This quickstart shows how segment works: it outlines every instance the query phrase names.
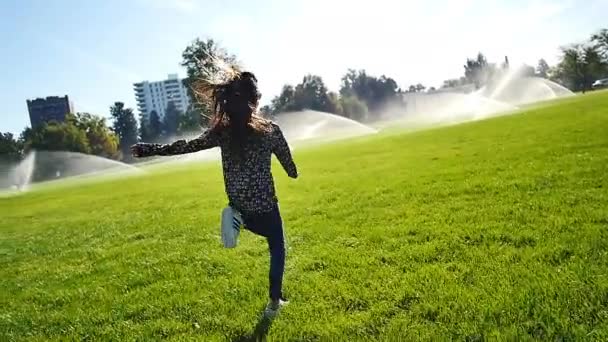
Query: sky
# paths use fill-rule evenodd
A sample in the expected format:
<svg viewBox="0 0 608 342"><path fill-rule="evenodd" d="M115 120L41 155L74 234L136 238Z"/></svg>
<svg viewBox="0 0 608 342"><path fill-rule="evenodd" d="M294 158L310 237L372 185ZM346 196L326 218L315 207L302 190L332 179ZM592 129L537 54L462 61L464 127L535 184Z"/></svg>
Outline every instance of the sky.
<svg viewBox="0 0 608 342"><path fill-rule="evenodd" d="M2 46L0 57L0 132L20 133L29 123L26 100L38 97L70 95L76 111L108 116L110 106L118 100L136 109L132 83L144 80L155 81L164 79L171 73L186 74L180 64L182 50L197 37L215 39L258 77L264 105L278 94L284 84L297 84L306 73L321 75L330 89L338 91L341 77L350 68L367 70L368 74L392 76L403 88L420 82L428 86L440 86L443 80L462 76L464 61L481 51L493 62L500 62L508 55L511 64L527 63L534 66L541 57L553 65L559 57L559 47L584 40L607 23L608 0L380 0L368 1L346 0L96 0L0 0L0 39Z"/></svg>

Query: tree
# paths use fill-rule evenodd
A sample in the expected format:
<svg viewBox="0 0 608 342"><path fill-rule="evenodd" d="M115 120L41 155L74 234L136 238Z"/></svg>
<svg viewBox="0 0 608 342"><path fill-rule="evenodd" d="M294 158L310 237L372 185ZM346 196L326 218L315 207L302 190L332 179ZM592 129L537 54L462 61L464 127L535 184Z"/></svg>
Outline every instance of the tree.
<svg viewBox="0 0 608 342"><path fill-rule="evenodd" d="M78 113L76 114L67 114L65 122L56 122L52 121L34 129L28 127L20 134L19 143L22 148L22 154L32 149L47 151L62 151L97 155L106 158L118 158L118 138L107 125L105 118L88 113ZM59 173L63 173L73 167L69 160L58 160L53 158L40 160L37 156L34 178L38 180L54 178Z"/></svg>
<svg viewBox="0 0 608 342"><path fill-rule="evenodd" d="M14 177L7 177L13 168L22 158L23 152L23 148L20 140L14 138L13 134L9 132L3 133L0 132L0 188L14 185L20 181L12 179Z"/></svg>
<svg viewBox="0 0 608 342"><path fill-rule="evenodd" d="M299 111L305 109L309 109L327 112L354 118L360 120L367 119L372 108L376 113L391 100L396 100L399 89L397 83L391 78L384 76L378 77L368 76L364 70L356 71L350 68L342 79L342 84L339 94L328 91L321 77L314 75L306 75L300 83L294 87L286 84L279 95L272 99L271 104L260 109L264 114L272 117L284 112Z"/></svg>
<svg viewBox="0 0 608 342"><path fill-rule="evenodd" d="M29 127L26 127L21 133L18 140L22 145L23 151L24 153L28 151L29 149L29 142L34 139L35 135L37 135L39 132Z"/></svg>
<svg viewBox="0 0 608 342"><path fill-rule="evenodd" d="M586 45L576 44L568 47L562 48L562 54L560 62L557 66L554 77L558 81L574 91L585 91L589 89L594 80L603 76L607 71L607 62L602 58L601 53L596 45Z"/></svg>
<svg viewBox="0 0 608 342"><path fill-rule="evenodd" d="M459 79L447 79L449 80L444 80L441 88L451 88L456 87L460 85L460 83Z"/></svg>
<svg viewBox="0 0 608 342"><path fill-rule="evenodd" d="M198 111L191 109L182 114L179 118L178 131L180 133L187 133L197 131L199 131L201 127L201 116Z"/></svg>
<svg viewBox="0 0 608 342"><path fill-rule="evenodd" d="M365 103L354 96L342 96L340 100L341 105L344 116L357 121L363 121L367 119L368 115L368 109Z"/></svg>
<svg viewBox="0 0 608 342"><path fill-rule="evenodd" d="M192 86L197 79L220 79L227 69L238 66L236 56L227 52L227 50L221 47L212 39L201 40L197 38L183 51L181 65L186 68L187 76L183 82L187 89L187 93L192 102L192 106L189 110L197 111L202 116L204 125L208 124L208 119L212 115L211 111L207 108L206 104L196 100L197 98L192 88Z"/></svg>
<svg viewBox="0 0 608 342"><path fill-rule="evenodd" d="M268 118L274 118L273 109L271 105L264 105L266 106L262 106L259 110L259 114L263 117Z"/></svg>
<svg viewBox="0 0 608 342"><path fill-rule="evenodd" d="M272 99L271 104L262 108L261 112L265 115L273 117L286 112L299 111L307 109L342 115L342 109L338 94L329 91L320 76L310 74L305 76L301 82L295 88L290 85L284 85L280 95Z"/></svg>
<svg viewBox="0 0 608 342"><path fill-rule="evenodd" d="M155 141L159 139L162 133L162 123L159 114L154 110L150 112L148 120L148 124L149 132L151 139L151 141Z"/></svg>
<svg viewBox="0 0 608 342"><path fill-rule="evenodd" d="M162 124L159 116L157 112L154 110L147 115L141 112L139 119L139 136L141 141L146 142L158 142L160 139L162 131Z"/></svg>
<svg viewBox="0 0 608 342"><path fill-rule="evenodd" d="M603 58L602 53L597 45L589 45L584 47L582 52L583 60L582 70L583 86L583 91L589 90L595 80L602 77L606 75L608 68L608 62Z"/></svg>
<svg viewBox="0 0 608 342"><path fill-rule="evenodd" d="M591 40L595 45L603 54L604 58L608 59L608 29L602 29L596 33L592 35Z"/></svg>
<svg viewBox="0 0 608 342"><path fill-rule="evenodd" d="M26 144L26 149L44 150L51 151L63 151L76 152L90 154L91 150L85 131L80 129L71 122L59 123L53 121L38 127L32 131Z"/></svg>
<svg viewBox="0 0 608 342"><path fill-rule="evenodd" d="M165 111L165 115L163 121L162 129L164 137L171 137L175 136L178 132L179 123L181 114L172 101L168 101L167 107Z"/></svg>
<svg viewBox="0 0 608 342"><path fill-rule="evenodd" d="M141 112L139 116L139 137L140 141L145 142L153 142L152 137L150 133L149 121L145 113Z"/></svg>
<svg viewBox="0 0 608 342"><path fill-rule="evenodd" d="M342 78L342 82L340 92L340 97L355 97L364 102L370 111L375 112L382 108L382 106L395 99L399 92L399 88L395 80L389 77L383 75L378 78L367 75L365 70L356 71L350 68Z"/></svg>
<svg viewBox="0 0 608 342"><path fill-rule="evenodd" d="M70 114L65 122L58 122L52 121L35 128L35 129L26 128L21 136L24 141L24 151L36 150L47 151L76 152L86 154L90 154L92 149L87 137L87 132L78 125L75 115ZM33 179L37 181L55 178L59 174L63 174L73 166L68 159L46 158L41 159L37 157L35 162L36 166L32 175Z"/></svg>
<svg viewBox="0 0 608 342"><path fill-rule="evenodd" d="M328 94L329 104L330 102L331 111L329 112L342 116L344 116L344 112L341 100L338 94L334 92L329 92Z"/></svg>
<svg viewBox="0 0 608 342"><path fill-rule="evenodd" d="M328 94L328 90L320 76L312 75L306 75L303 79L301 83L296 86L294 94L294 105L298 110L307 109L328 112L332 113L336 111L333 107Z"/></svg>
<svg viewBox="0 0 608 342"><path fill-rule="evenodd" d="M9 132L4 133L0 133L0 162L15 162L20 160L22 156L23 150L23 146L21 141L14 138L13 134Z"/></svg>
<svg viewBox="0 0 608 342"><path fill-rule="evenodd" d="M540 59L537 66L536 70L536 74L538 77L547 78L548 78L550 67L546 61L545 59Z"/></svg>
<svg viewBox="0 0 608 342"><path fill-rule="evenodd" d="M562 54L561 59L557 66L554 77L561 83L572 90L578 90L582 89L582 70L583 58L579 46L575 45L567 48L562 48Z"/></svg>
<svg viewBox="0 0 608 342"><path fill-rule="evenodd" d="M271 115L275 116L283 112L288 112L292 111L301 110L301 108L296 108L295 99L295 90L293 86L289 85L284 85L280 94L280 95L272 99L270 107L271 109Z"/></svg>
<svg viewBox="0 0 608 342"><path fill-rule="evenodd" d="M112 129L119 139L119 147L122 154L122 158L126 160L130 160L130 146L138 142L138 131L137 122L133 113L133 110L129 108L125 108L124 103L120 102L115 102L113 106L110 107L110 113L114 121Z"/></svg>
<svg viewBox="0 0 608 342"><path fill-rule="evenodd" d="M342 97L349 96L359 96L366 95L365 90L364 84L366 83L367 76L364 70L357 71L353 69L348 69L345 75L342 77L341 82L340 94Z"/></svg>
<svg viewBox="0 0 608 342"><path fill-rule="evenodd" d="M91 150L90 153L107 158L115 159L118 158L118 138L107 126L105 118L87 113L78 113L75 115L68 115L68 121L72 120L73 123L76 127L84 132Z"/></svg>
<svg viewBox="0 0 608 342"><path fill-rule="evenodd" d="M413 93L424 92L425 89L426 91L426 86L425 86L420 83L419 83L415 85L410 85L406 91L406 93Z"/></svg>
<svg viewBox="0 0 608 342"><path fill-rule="evenodd" d="M495 69L494 65L490 65L487 61L485 56L480 52L475 59L467 59L465 66L464 64L465 72L465 77L469 83L475 84L476 90L487 84L492 77L494 73Z"/></svg>

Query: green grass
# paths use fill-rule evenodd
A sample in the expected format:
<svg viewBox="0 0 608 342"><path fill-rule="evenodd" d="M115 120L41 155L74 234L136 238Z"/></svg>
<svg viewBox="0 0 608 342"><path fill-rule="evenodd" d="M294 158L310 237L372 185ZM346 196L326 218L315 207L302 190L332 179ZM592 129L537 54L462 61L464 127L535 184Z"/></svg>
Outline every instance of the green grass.
<svg viewBox="0 0 608 342"><path fill-rule="evenodd" d="M269 340L313 341L318 340L608 340L608 92L598 92L527 110L521 114L472 123L399 135L381 135L297 151L295 156L303 178L290 181L278 167L275 171L289 245L284 289L291 302L267 330ZM246 340L260 333L259 315L266 302L268 258L265 241L245 231L236 250L221 248L218 225L220 211L226 203L219 165L211 164L156 171L140 177L43 189L22 196L0 199L0 340Z"/></svg>

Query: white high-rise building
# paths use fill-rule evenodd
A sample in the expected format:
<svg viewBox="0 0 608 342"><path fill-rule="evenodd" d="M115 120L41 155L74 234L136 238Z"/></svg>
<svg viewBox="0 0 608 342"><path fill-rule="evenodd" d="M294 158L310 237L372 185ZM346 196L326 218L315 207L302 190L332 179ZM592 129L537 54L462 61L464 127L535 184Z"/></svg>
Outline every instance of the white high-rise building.
<svg viewBox="0 0 608 342"><path fill-rule="evenodd" d="M178 110L183 113L187 110L190 103L185 87L181 79L179 79L177 74L169 74L167 80L153 82L145 81L134 84L135 95L138 106L138 110L142 113L147 116L153 111L157 112L160 118L164 118L168 103L173 102Z"/></svg>

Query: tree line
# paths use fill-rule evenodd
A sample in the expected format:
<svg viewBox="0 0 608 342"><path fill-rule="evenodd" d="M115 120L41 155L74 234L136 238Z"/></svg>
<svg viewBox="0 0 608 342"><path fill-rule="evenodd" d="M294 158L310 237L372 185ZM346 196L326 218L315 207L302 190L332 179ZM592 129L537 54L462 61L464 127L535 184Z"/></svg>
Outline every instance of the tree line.
<svg viewBox="0 0 608 342"><path fill-rule="evenodd" d="M26 127L17 138L11 132L0 133L0 163L13 163L19 161L31 150L63 151L76 152L93 155L116 160L131 161L129 147L139 141L154 142L167 142L177 135L191 132L200 128L199 114L192 111L181 113L171 101L168 105L165 116L161 119L156 111L152 111L149 115L140 114L138 121L132 108L126 108L124 102L115 102L109 109L111 123L103 116L86 113L68 113L64 122L51 121L34 128Z"/></svg>
<svg viewBox="0 0 608 342"><path fill-rule="evenodd" d="M536 67L524 65L520 72L522 76L535 76L549 79L575 92L580 91L584 92L590 90L594 81L608 77L608 29L602 29L592 35L585 41L568 45L560 48L560 57L556 66L549 66L545 59L540 59ZM464 65L465 75L459 79L445 80L443 87L452 87L470 84L478 88L490 84L500 76L504 70L508 68L508 59L500 66L488 62L483 54L479 53L476 58L468 59Z"/></svg>
<svg viewBox="0 0 608 342"><path fill-rule="evenodd" d="M69 113L64 122L50 122L35 128L25 128L19 137L14 137L12 133L2 133L0 139L0 161L14 162L20 160L26 152L32 149L55 150L78 152L88 154L92 154L114 159L119 158L118 149L119 141L116 135L108 126L106 118L87 113Z"/></svg>
<svg viewBox="0 0 608 342"><path fill-rule="evenodd" d="M306 109L327 112L347 117L359 121L366 121L371 119L370 114L376 112L382 106L389 102L396 100L397 95L401 92L395 80L384 75L377 77L367 74L365 70L357 70L349 69L341 80L341 86L338 93L330 92L320 76L310 74L303 77L302 81L295 86L289 85L283 86L281 93L273 99L270 104L261 108L262 114L273 117L286 112L300 111Z"/></svg>
<svg viewBox="0 0 608 342"><path fill-rule="evenodd" d="M18 138L9 133L0 133L0 161L18 161L31 149L71 151L97 155L107 158L130 161L129 147L138 141L155 142L165 142L178 135L199 130L207 125L211 112L204 105L192 100L192 105L182 114L171 101L168 105L163 118L157 112L143 113L137 118L131 108L126 108L123 102L115 102L109 109L111 125L104 117L87 113L69 114L64 122L50 122L35 129L26 128ZM432 92L437 90L419 83L410 85L402 89L393 78L384 75L378 76L370 75L364 70L348 69L342 78L338 92L330 91L320 76L311 74L305 75L297 85L285 84L280 93L266 105L260 108L260 114L270 118L275 118L283 113L300 111L306 109L331 113L359 121L373 121L388 104L403 104L401 95L407 93ZM536 67L526 66L520 69L521 75L547 78L575 91L587 91L596 79L608 77L608 29L602 29L591 36L587 41L562 47L559 62L553 67L541 58ZM196 99L192 89L193 82L200 77L208 77L210 73L220 72L218 60L238 65L237 57L220 46L212 39L196 39L183 51L181 65L186 69L187 75L184 81L190 99ZM463 75L459 78L445 80L439 88L467 87L477 89L490 85L509 68L508 58L499 65L489 62L483 53L479 53L475 58L467 58L463 67Z"/></svg>
<svg viewBox="0 0 608 342"><path fill-rule="evenodd" d="M591 89L592 84L595 80L608 77L608 29L603 29L592 35L587 41L572 44L561 48L561 57L559 62L555 67L550 69L550 78L559 83L574 91L580 91L584 92Z"/></svg>

